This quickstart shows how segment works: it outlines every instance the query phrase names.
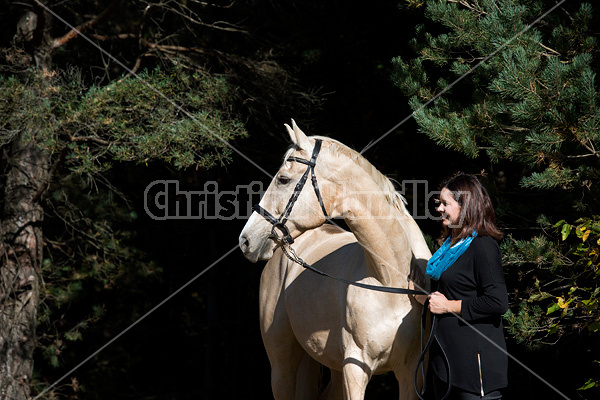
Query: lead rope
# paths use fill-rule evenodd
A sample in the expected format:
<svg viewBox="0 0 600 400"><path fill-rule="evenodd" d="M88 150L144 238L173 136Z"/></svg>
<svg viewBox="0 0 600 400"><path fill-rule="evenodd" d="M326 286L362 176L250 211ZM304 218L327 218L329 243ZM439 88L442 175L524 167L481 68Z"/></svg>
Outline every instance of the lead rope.
<svg viewBox="0 0 600 400"><path fill-rule="evenodd" d="M287 241L285 241L281 240L282 246L281 244L281 249L284 254L291 260L302 266L304 266L305 263L303 259L298 256L295 251ZM275 235L277 236L276 232Z"/></svg>
<svg viewBox="0 0 600 400"><path fill-rule="evenodd" d="M432 314L430 333L427 343L423 347L423 341L425 334L427 318L427 314L429 299L427 299L423 305L421 320L421 353L419 357L415 371L414 380L414 388L420 400L425 400L424 396L426 389L426 382L425 365L424 361L427 353L435 338L435 331L437 327L438 318L436 314ZM437 343L442 353L448 373L448 388L441 400L446 400L449 396L452 388L451 381L451 371L447 355L442 346ZM421 390L418 389L417 381L419 370L419 366L422 366L422 378L423 380Z"/></svg>
<svg viewBox="0 0 600 400"><path fill-rule="evenodd" d="M423 291L404 288L386 287L367 284L351 281L331 275L323 271L316 268L310 264L306 263L303 259L299 257L287 241L281 239L275 231L274 235L280 242L282 251L290 260L311 271L323 276L336 280L345 284L376 291L398 294L405 294L422 295L427 293Z"/></svg>

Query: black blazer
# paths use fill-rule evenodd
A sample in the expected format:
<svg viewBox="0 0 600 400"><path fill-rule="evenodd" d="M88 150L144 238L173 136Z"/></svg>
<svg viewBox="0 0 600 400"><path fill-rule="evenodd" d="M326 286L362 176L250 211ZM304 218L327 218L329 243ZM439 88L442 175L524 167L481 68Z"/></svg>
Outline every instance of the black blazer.
<svg viewBox="0 0 600 400"><path fill-rule="evenodd" d="M502 315L508 310L508 296L502 266L500 250L496 241L489 236L477 236L466 251L442 274L437 284L437 290L443 294L450 300L462 300L461 319L450 313L438 315L438 325L435 335L439 346L444 349L450 366L450 381L452 385L464 390L481 395L507 386L507 378L508 360L503 332ZM432 346L430 365L433 371L441 380L448 382L448 372L439 347Z"/></svg>

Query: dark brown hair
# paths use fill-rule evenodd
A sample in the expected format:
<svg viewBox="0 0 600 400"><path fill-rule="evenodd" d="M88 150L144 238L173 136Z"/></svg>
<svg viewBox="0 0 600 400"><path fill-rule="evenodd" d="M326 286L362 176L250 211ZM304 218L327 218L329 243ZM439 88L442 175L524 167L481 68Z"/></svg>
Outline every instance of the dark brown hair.
<svg viewBox="0 0 600 400"><path fill-rule="evenodd" d="M474 229L481 236L489 235L496 240L500 240L504 235L496 225L496 218L494 209L489 195L487 191L475 176L469 174L457 173L444 181L441 185L441 189L445 188L452 192L453 197L459 204L461 208L460 213L460 219L461 223L459 227L449 229L445 227L443 234L443 241L452 234L452 244L471 235Z"/></svg>

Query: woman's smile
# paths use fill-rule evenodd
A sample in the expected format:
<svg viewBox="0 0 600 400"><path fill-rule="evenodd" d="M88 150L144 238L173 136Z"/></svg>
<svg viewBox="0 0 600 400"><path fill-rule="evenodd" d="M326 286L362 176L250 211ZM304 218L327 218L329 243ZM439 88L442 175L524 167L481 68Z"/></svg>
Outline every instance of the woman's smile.
<svg viewBox="0 0 600 400"><path fill-rule="evenodd" d="M459 203L455 200L453 195L451 191L447 188L443 188L440 194L439 204L436 210L441 213L442 220L442 224L445 226L458 225L461 209Z"/></svg>

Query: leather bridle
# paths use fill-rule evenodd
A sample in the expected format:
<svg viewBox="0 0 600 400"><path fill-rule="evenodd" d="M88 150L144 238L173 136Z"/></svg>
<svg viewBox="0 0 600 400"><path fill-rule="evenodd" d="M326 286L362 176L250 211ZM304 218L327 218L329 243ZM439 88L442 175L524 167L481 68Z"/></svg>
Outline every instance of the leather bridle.
<svg viewBox="0 0 600 400"><path fill-rule="evenodd" d="M285 225L292 211L293 207L304 187L306 183L309 173L311 174L311 180L317 198L326 220L330 219L325 208L324 203L318 185L314 169L315 168L317 159L321 149L322 142L320 139L316 139L314 148L310 160L294 157L288 157L286 161L294 161L304 164L308 166L306 170L296 185L292 194L279 218L275 217L265 209L258 204L256 204L251 208L273 225L271 234L288 244L292 244L294 240L291 236L289 230ZM277 234L276 230L280 231L281 235Z"/></svg>

